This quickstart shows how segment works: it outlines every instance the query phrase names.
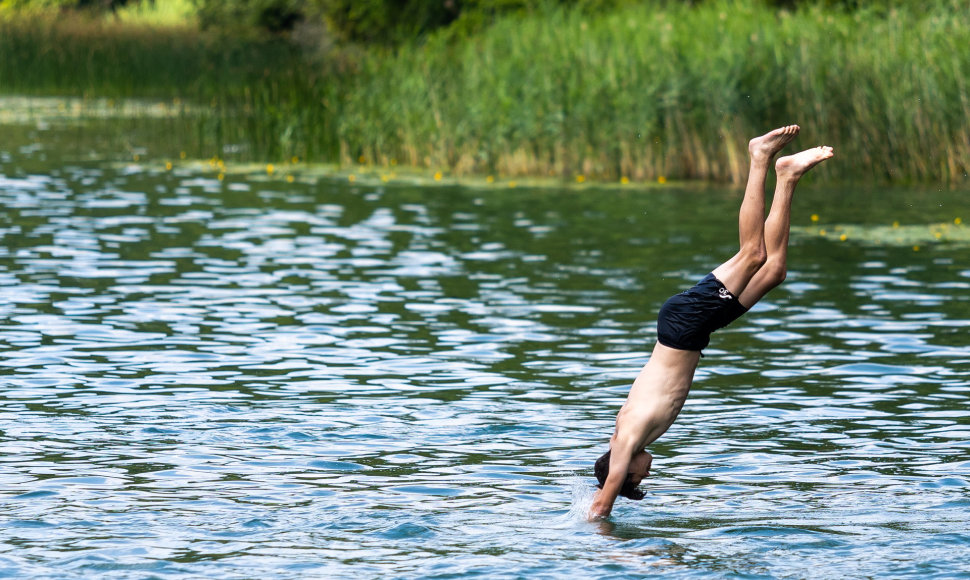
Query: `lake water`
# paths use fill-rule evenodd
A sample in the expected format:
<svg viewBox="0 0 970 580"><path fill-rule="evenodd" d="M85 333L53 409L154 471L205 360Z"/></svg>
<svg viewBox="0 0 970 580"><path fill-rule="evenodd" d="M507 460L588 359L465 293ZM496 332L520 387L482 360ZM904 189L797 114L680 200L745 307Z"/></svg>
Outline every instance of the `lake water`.
<svg viewBox="0 0 970 580"><path fill-rule="evenodd" d="M0 125L0 576L32 578L252 578L397 577L943 578L970 577L970 244L959 240L969 214L966 193L932 186L888 190L809 183L796 194L789 280L735 325L715 334L681 417L651 449L656 459L643 502L619 501L610 521L589 524L583 517L592 495L592 461L605 450L616 413L655 339L655 313L665 299L703 276L734 251L739 191L727 188L472 188L386 184L252 171L226 174L177 161L165 167L178 148L147 134L68 123ZM909 237L817 235L848 225L869 233L895 222ZM948 237L920 236L927 223L950 228Z"/></svg>

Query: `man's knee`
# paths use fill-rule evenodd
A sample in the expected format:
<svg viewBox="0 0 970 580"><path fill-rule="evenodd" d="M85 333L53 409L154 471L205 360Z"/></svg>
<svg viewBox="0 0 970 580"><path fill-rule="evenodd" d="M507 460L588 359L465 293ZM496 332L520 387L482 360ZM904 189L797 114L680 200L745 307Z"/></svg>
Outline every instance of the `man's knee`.
<svg viewBox="0 0 970 580"><path fill-rule="evenodd" d="M745 265L752 273L758 271L764 267L768 260L768 255L766 247L763 242L762 244L753 244L743 248L741 252Z"/></svg>
<svg viewBox="0 0 970 580"><path fill-rule="evenodd" d="M787 277L787 271L786 264L782 261L768 260L761 270L765 272L765 278L767 285L773 288L779 285L785 281Z"/></svg>

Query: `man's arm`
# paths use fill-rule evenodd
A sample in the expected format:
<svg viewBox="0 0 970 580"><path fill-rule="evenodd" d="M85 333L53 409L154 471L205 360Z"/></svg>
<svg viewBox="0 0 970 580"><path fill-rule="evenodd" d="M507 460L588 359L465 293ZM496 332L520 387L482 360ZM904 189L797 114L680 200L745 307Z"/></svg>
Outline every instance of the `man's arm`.
<svg viewBox="0 0 970 580"><path fill-rule="evenodd" d="M627 400L617 415L616 427L611 442L610 470L602 489L595 494L589 516L593 518L608 517L625 481L634 455L661 436L674 421L682 407L688 394L694 370L700 357L700 352L676 350L657 343L649 361L644 367L634 382Z"/></svg>
<svg viewBox="0 0 970 580"><path fill-rule="evenodd" d="M627 476L634 449L632 443L628 441L621 443L614 439L611 443L611 449L609 473L601 489L595 493L589 516L591 519L604 518L610 515L612 509Z"/></svg>

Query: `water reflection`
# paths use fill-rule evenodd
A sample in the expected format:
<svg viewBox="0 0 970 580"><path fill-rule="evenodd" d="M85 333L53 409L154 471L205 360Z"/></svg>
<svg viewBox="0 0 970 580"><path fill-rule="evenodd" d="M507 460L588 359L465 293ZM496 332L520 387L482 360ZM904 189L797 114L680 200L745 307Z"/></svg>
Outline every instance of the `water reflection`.
<svg viewBox="0 0 970 580"><path fill-rule="evenodd" d="M13 142L0 155L0 287L0 423L3 575L46 577L121 575L210 577L541 575L802 576L808 561L820 576L942 577L966 565L970 472L968 437L970 282L959 243L913 249L795 238L789 282L712 343L680 420L654 448L655 470L643 502L620 502L611 522L587 524L591 462L603 450L617 410L653 342L655 311L667 296L696 280L732 250L737 195L722 190L594 191L429 189L213 175L143 164L112 165ZM885 218L865 200L810 188L796 201L795 220L825 203L847 221Z"/></svg>

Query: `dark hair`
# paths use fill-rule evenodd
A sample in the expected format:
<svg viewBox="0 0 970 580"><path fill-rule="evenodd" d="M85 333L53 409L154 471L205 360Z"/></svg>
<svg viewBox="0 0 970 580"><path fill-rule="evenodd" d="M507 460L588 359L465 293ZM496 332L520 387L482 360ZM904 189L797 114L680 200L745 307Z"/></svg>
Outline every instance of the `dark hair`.
<svg viewBox="0 0 970 580"><path fill-rule="evenodd" d="M594 468L594 473L598 481L597 487L602 488L609 474L609 468L611 453L612 452L608 451L595 461ZM628 473L620 490L619 495L632 500L641 500L645 497L645 493L632 483L632 475Z"/></svg>

